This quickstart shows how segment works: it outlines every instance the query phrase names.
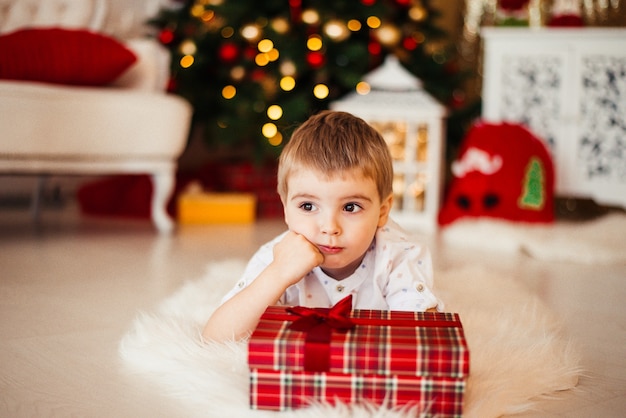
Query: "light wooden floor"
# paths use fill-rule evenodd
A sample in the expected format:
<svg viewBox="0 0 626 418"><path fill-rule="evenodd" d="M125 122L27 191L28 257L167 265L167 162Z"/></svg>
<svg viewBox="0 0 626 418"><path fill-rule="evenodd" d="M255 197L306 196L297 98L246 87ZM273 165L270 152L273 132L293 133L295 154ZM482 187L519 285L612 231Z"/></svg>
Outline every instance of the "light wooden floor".
<svg viewBox="0 0 626 418"><path fill-rule="evenodd" d="M184 281L201 277L208 262L226 257L248 258L258 246L283 229L280 221L265 221L245 226L217 226L183 227L173 236L158 236L148 222L106 220L80 217L71 207L44 211L41 226L32 225L27 211L0 210L0 417L47 417L51 416L110 417L177 417L176 403L162 396L149 384L124 373L117 354L118 342L139 310L149 311L178 288ZM430 243L436 265L449 265L473 257L481 257L488 263L520 272L529 286L562 317L567 331L581 350L586 373L577 390L560 394L553 400L541 402L537 412L526 416L605 417L626 416L626 266L592 266L542 262L523 256L497 256L443 248L433 237Z"/></svg>

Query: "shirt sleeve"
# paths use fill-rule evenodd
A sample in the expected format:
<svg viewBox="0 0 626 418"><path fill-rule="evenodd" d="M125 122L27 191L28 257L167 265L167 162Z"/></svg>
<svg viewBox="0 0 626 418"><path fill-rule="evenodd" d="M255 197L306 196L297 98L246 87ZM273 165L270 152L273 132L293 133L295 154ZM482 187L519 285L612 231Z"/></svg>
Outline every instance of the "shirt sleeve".
<svg viewBox="0 0 626 418"><path fill-rule="evenodd" d="M285 235L281 233L281 235L260 247L257 251L251 258L246 266L244 272L233 288L223 297L220 304L223 304L252 283L260 274L273 260L273 246Z"/></svg>

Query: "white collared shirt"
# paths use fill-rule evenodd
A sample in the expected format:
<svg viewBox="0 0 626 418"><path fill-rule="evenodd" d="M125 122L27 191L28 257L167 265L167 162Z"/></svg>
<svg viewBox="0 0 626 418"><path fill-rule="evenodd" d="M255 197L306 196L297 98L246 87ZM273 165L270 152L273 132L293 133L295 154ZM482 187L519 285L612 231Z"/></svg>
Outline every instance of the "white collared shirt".
<svg viewBox="0 0 626 418"><path fill-rule="evenodd" d="M430 254L427 248L409 240L408 234L390 219L385 226L378 228L374 239L360 265L351 276L339 281L325 274L319 266L315 268L298 282L287 289L277 303L290 306L331 307L348 295L353 294L353 309L399 310L404 311L422 311L436 307L438 311L443 311L443 305L433 293L433 275ZM250 260L241 278L230 292L223 298L222 303L229 299L252 282L273 261L273 246L284 237L283 233L260 248Z"/></svg>

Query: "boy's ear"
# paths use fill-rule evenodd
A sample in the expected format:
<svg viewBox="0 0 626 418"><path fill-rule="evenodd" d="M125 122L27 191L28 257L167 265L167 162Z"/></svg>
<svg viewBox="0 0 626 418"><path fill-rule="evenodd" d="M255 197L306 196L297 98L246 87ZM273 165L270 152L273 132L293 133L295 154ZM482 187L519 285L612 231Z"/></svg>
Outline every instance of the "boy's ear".
<svg viewBox="0 0 626 418"><path fill-rule="evenodd" d="M393 194L390 194L387 198L382 201L380 211L379 219L378 223L378 227L380 227L384 226L387 222L393 203Z"/></svg>

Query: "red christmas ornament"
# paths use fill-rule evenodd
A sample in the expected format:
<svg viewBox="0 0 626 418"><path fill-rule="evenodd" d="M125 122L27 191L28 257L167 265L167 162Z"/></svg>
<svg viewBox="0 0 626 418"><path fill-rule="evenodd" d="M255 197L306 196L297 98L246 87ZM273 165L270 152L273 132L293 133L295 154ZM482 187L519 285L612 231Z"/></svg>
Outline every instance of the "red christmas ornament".
<svg viewBox="0 0 626 418"><path fill-rule="evenodd" d="M418 45L417 41L412 37L407 37L403 39L402 44L404 49L410 51L412 51L416 49Z"/></svg>
<svg viewBox="0 0 626 418"><path fill-rule="evenodd" d="M266 72L261 69L256 69L251 73L251 77L252 81L256 82L260 82L261 81L266 77Z"/></svg>
<svg viewBox="0 0 626 418"><path fill-rule="evenodd" d="M312 51L307 53L306 58L307 62L312 68L317 69L321 67L325 64L325 58L323 54L318 51Z"/></svg>
<svg viewBox="0 0 626 418"><path fill-rule="evenodd" d="M221 60L226 63L231 63L236 61L239 56L240 51L237 45L229 42L230 43L225 43L220 46L219 50L218 55Z"/></svg>
<svg viewBox="0 0 626 418"><path fill-rule="evenodd" d="M361 0L361 3L366 6L371 6L375 4L376 2L376 0Z"/></svg>
<svg viewBox="0 0 626 418"><path fill-rule="evenodd" d="M526 7L530 0L501 0L498 2L498 6L503 10L512 11L516 11L520 10L525 7Z"/></svg>
<svg viewBox="0 0 626 418"><path fill-rule="evenodd" d="M379 42L371 41L368 45L368 50L371 55L380 55L382 52L382 47L380 43Z"/></svg>
<svg viewBox="0 0 626 418"><path fill-rule="evenodd" d="M245 59L254 60L257 54L257 49L251 46L248 46L244 51L244 56L247 58Z"/></svg>
<svg viewBox="0 0 626 418"><path fill-rule="evenodd" d="M158 38L161 43L165 45L170 44L174 39L174 33L175 32L170 29L164 29L159 33Z"/></svg>
<svg viewBox="0 0 626 418"><path fill-rule="evenodd" d="M302 18L302 1L300 0L289 0L290 14L291 19L293 23L300 23Z"/></svg>
<svg viewBox="0 0 626 418"><path fill-rule="evenodd" d="M396 3L401 6L403 6L405 7L410 5L411 4L411 0L396 0Z"/></svg>

